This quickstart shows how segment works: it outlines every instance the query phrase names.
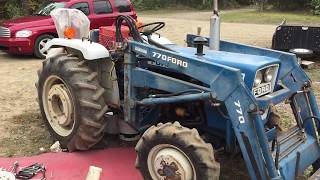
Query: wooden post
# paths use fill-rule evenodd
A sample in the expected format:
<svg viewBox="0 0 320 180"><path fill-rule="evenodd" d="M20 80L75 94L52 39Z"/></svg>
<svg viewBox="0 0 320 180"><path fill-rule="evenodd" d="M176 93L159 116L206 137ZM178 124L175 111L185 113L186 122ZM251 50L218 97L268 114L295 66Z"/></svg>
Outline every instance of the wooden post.
<svg viewBox="0 0 320 180"><path fill-rule="evenodd" d="M197 35L200 36L201 34L201 29L202 31L201 27L198 27L197 30Z"/></svg>

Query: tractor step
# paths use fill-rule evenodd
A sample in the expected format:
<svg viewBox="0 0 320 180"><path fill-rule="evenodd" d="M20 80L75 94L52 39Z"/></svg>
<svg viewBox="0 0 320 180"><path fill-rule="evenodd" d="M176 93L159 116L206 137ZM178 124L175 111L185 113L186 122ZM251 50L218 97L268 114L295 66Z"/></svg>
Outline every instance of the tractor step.
<svg viewBox="0 0 320 180"><path fill-rule="evenodd" d="M320 180L320 169L319 169L309 178L307 179L309 180Z"/></svg>
<svg viewBox="0 0 320 180"><path fill-rule="evenodd" d="M280 160L286 157L287 156L298 147L305 141L305 137L304 134L298 126L293 126L295 127L290 128L287 132L283 134L278 137L278 144L280 148L279 157L278 156L279 160ZM276 149L273 153L273 157L276 157Z"/></svg>

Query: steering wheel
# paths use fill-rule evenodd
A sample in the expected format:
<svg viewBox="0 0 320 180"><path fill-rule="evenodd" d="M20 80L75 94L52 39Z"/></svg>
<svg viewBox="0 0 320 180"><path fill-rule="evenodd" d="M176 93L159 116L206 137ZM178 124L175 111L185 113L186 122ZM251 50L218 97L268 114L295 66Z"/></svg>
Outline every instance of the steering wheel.
<svg viewBox="0 0 320 180"><path fill-rule="evenodd" d="M164 27L165 25L165 23L163 22L152 22L154 23L149 23L141 26L139 27L138 28L138 29L142 29L143 28L142 34L146 36L148 36L158 31Z"/></svg>

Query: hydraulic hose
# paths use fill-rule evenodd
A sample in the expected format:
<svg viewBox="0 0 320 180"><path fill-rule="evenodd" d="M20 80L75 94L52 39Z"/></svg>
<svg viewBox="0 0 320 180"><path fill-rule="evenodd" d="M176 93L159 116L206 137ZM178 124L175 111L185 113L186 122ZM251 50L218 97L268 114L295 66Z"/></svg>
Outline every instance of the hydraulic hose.
<svg viewBox="0 0 320 180"><path fill-rule="evenodd" d="M116 41L119 42L124 42L123 36L122 34L121 27L123 24L125 22L127 26L128 26L130 31L130 35L132 36L134 40L139 42L143 42L143 38L141 37L140 32L139 32L135 23L135 21L132 17L123 15L119 15L116 20Z"/></svg>

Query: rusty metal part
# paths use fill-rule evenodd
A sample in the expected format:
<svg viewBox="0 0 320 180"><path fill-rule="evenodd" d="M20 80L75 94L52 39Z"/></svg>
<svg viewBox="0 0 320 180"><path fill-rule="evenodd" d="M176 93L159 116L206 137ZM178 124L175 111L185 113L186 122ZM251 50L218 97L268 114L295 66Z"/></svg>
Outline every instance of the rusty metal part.
<svg viewBox="0 0 320 180"><path fill-rule="evenodd" d="M148 165L149 171L153 179L184 180L194 180L195 178L195 168L188 156L178 148L172 145L166 144L161 144L157 146L151 149L151 150L148 157Z"/></svg>

